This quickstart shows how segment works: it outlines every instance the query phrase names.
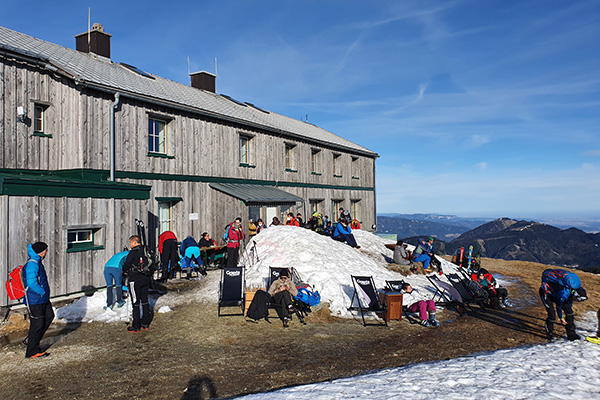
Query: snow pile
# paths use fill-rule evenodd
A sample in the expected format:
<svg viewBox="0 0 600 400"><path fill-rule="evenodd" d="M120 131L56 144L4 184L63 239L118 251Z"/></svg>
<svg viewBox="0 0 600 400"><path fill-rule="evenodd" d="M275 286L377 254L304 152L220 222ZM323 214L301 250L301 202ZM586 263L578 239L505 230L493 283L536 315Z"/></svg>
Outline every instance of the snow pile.
<svg viewBox="0 0 600 400"><path fill-rule="evenodd" d="M266 288L270 267L294 267L302 279L321 294L321 303L328 303L332 314L340 317L351 318L353 314L348 310L354 289L350 275L373 276L377 288L384 288L386 280L395 280L404 279L423 292L433 293L434 289L423 274L405 277L388 269L388 262L392 260L393 252L386 247L385 243L395 243L363 230L352 231L361 249L355 249L345 244L305 229L288 226L277 226L266 229L252 239L240 257L240 262L246 265L246 286ZM125 308L120 310L103 310L106 300L106 292L99 292L91 297L84 297L60 310L58 314L59 319L65 321L87 321L116 322L128 319ZM208 275L196 289L185 292L170 292L162 296L150 296L151 305L160 311L164 306L172 309L178 305L194 302L217 303L221 271L210 271ZM442 259L444 271L450 271L456 267Z"/></svg>
<svg viewBox="0 0 600 400"><path fill-rule="evenodd" d="M543 399L600 399L600 346L584 341L570 342L566 340L559 340L553 343L482 353L477 355L435 362L428 362L404 367L382 370L374 373L320 383L293 387L271 392L245 396L237 399L260 400L303 400L357 399L386 400L391 398L432 399ZM579 334L590 335L596 332L597 319L595 312L588 312L582 321L578 321Z"/></svg>

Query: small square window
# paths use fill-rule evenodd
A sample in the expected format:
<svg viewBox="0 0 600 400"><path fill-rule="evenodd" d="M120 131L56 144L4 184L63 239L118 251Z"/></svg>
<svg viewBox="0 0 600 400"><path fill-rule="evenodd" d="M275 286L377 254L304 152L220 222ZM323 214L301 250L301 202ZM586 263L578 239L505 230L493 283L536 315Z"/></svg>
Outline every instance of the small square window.
<svg viewBox="0 0 600 400"><path fill-rule="evenodd" d="M76 252L80 251L100 249L105 248L100 243L96 243L97 239L100 235L99 234L100 228L91 228L87 229L86 228L82 229L71 229L67 230L67 252Z"/></svg>

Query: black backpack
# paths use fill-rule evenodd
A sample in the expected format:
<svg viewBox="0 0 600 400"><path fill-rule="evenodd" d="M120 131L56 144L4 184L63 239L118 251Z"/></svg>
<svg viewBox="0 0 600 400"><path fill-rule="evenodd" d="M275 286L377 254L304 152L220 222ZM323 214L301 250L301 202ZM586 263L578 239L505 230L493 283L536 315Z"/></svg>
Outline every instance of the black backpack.
<svg viewBox="0 0 600 400"><path fill-rule="evenodd" d="M266 292L262 290L258 290L255 295L246 313L247 317L255 320L259 320L268 317L268 304L271 300L271 296Z"/></svg>
<svg viewBox="0 0 600 400"><path fill-rule="evenodd" d="M147 276L151 276L154 272L156 268L155 267L155 263L151 261L152 258L147 255L144 247L138 260L135 260L133 264L132 270L140 273Z"/></svg>

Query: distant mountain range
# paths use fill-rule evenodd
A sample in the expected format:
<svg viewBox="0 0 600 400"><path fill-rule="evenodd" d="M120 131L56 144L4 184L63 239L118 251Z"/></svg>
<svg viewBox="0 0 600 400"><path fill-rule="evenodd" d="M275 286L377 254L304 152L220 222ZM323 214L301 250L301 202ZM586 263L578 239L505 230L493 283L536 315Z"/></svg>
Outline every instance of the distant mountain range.
<svg viewBox="0 0 600 400"><path fill-rule="evenodd" d="M398 238L405 238L417 236L433 236L444 241L451 241L467 231L490 221L490 219L463 218L451 215L421 214L379 214L377 218L377 233L396 234Z"/></svg>
<svg viewBox="0 0 600 400"><path fill-rule="evenodd" d="M461 247L467 248L474 244L474 251L479 252L485 257L509 260L532 261L550 265L574 267L584 270L600 271L600 233L590 234L576 228L562 229L553 226L532 221L521 221L505 218L501 218L478 227L463 234L446 245L446 253L451 254Z"/></svg>
<svg viewBox="0 0 600 400"><path fill-rule="evenodd" d="M378 214L378 233L396 234L398 239L402 239L411 244L416 244L419 237L432 236L436 239L434 244L437 254L452 254L461 247L474 246L474 254L478 252L485 257L509 260L532 261L550 265L574 267L589 271L600 272L600 233L588 233L576 228L561 229L551 225L533 221L522 221L506 218L502 218L491 221L482 219L464 218L448 215L414 214Z"/></svg>

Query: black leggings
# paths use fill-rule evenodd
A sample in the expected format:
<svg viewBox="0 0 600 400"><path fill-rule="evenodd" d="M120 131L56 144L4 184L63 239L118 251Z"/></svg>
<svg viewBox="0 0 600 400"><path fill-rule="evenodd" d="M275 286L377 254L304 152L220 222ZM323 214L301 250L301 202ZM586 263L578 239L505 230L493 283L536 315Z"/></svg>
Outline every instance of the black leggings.
<svg viewBox="0 0 600 400"><path fill-rule="evenodd" d="M554 330L554 325L557 315L555 309L558 305L548 296L546 294L542 288L539 289L539 294L543 304L546 309L548 316L545 324L548 335L552 335ZM567 324L566 326L567 336L570 338L576 336L574 320L574 313L572 307L572 301L567 300L567 301L562 303L560 307L564 313Z"/></svg>
<svg viewBox="0 0 600 400"><path fill-rule="evenodd" d="M27 347L26 353L26 357L30 357L42 352L40 345L40 341L54 319L54 314L51 302L46 302L48 303L33 305L29 305L30 324Z"/></svg>

